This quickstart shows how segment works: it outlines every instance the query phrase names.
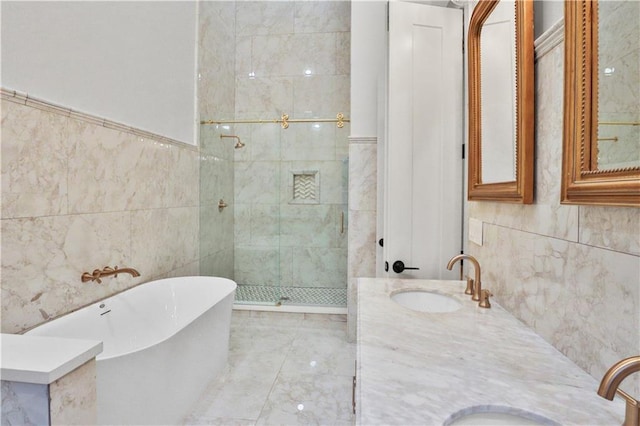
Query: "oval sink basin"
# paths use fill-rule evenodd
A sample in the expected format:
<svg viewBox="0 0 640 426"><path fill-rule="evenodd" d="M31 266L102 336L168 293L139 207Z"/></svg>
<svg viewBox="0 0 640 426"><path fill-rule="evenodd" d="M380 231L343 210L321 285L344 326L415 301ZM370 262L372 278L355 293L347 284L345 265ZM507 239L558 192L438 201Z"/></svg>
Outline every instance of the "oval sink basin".
<svg viewBox="0 0 640 426"><path fill-rule="evenodd" d="M458 310L462 306L460 302L453 298L448 296L432 292L415 290L411 291L399 292L392 295L391 299L395 302L404 307L415 311L432 313L451 312Z"/></svg>
<svg viewBox="0 0 640 426"><path fill-rule="evenodd" d="M483 426L487 425L496 426L502 425L517 426L551 425L556 424L552 421L540 422L529 418L514 414L497 412L484 412L482 413L475 413L466 415L448 424L450 426L461 426L465 425L470 426Z"/></svg>

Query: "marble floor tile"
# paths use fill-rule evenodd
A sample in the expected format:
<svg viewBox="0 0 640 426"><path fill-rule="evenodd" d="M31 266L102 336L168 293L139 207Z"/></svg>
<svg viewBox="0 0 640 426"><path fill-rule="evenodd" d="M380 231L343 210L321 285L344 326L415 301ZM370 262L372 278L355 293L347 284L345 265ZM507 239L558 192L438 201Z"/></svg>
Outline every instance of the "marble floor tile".
<svg viewBox="0 0 640 426"><path fill-rule="evenodd" d="M315 376L285 377L279 376L258 420L256 425L332 425L341 419L349 420L351 406L352 376L319 375Z"/></svg>
<svg viewBox="0 0 640 426"><path fill-rule="evenodd" d="M355 345L347 342L346 322L344 316L294 314L245 311L233 311L230 339L229 362L222 376L209 385L189 415L183 419L183 425L252 425L311 424L352 425L354 420L351 412L351 386L356 352Z"/></svg>

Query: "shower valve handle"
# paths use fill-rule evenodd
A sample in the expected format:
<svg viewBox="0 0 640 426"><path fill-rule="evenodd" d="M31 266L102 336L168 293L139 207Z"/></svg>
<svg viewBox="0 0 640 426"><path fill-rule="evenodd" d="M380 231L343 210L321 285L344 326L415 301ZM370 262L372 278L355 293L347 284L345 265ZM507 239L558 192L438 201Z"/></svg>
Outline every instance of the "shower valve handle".
<svg viewBox="0 0 640 426"><path fill-rule="evenodd" d="M417 267L405 267L404 262L400 260L398 260L393 263L392 268L395 273L401 273L405 270L419 270L419 268Z"/></svg>

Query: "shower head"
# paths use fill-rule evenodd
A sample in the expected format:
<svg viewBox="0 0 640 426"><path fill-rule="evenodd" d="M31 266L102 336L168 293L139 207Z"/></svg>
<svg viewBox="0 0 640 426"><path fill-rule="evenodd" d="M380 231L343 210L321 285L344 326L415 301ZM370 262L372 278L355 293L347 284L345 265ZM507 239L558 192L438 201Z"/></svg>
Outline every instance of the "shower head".
<svg viewBox="0 0 640 426"><path fill-rule="evenodd" d="M232 135L220 135L220 138L232 138L236 139L236 143L234 147L235 149L239 149L244 147L245 145L246 144L242 142L238 136Z"/></svg>

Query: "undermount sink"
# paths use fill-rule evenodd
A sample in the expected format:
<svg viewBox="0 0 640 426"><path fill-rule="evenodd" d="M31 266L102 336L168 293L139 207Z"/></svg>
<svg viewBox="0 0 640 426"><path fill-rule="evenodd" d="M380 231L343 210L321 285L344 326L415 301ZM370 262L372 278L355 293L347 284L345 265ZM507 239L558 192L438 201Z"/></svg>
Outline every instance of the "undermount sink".
<svg viewBox="0 0 640 426"><path fill-rule="evenodd" d="M457 310L462 306L461 303L452 297L433 292L413 290L408 291L402 291L391 295L391 299L395 302L404 307L415 311L433 313L452 312Z"/></svg>
<svg viewBox="0 0 640 426"><path fill-rule="evenodd" d="M496 426L502 425L517 426L553 425L558 424L548 419L542 417L540 421L532 419L533 415L529 415L532 417L526 417L522 415L502 412L477 412L475 413L465 415L451 422L444 422L449 426L462 426L466 425L471 426L483 426L487 425Z"/></svg>

